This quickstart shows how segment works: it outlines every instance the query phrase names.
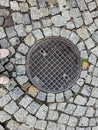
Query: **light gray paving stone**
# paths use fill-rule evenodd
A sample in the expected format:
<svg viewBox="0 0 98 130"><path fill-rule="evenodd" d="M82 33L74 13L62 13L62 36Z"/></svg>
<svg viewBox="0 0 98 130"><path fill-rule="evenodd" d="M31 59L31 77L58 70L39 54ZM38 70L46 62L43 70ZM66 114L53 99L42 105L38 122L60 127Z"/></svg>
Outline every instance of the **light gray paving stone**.
<svg viewBox="0 0 98 130"><path fill-rule="evenodd" d="M80 95L77 95L74 101L74 103L81 105L85 105L87 101L87 98Z"/></svg>
<svg viewBox="0 0 98 130"><path fill-rule="evenodd" d="M91 84L96 87L98 87L98 78L97 78L93 76L92 79L92 80Z"/></svg>
<svg viewBox="0 0 98 130"><path fill-rule="evenodd" d="M52 27L52 35L55 36L59 36L60 34L60 28L56 27Z"/></svg>
<svg viewBox="0 0 98 130"><path fill-rule="evenodd" d="M76 0L77 3L81 11L87 10L87 6L84 0L79 1L81 0Z"/></svg>
<svg viewBox="0 0 98 130"><path fill-rule="evenodd" d="M86 114L87 117L94 117L94 115L95 111L93 107L88 107Z"/></svg>
<svg viewBox="0 0 98 130"><path fill-rule="evenodd" d="M88 25L94 22L93 21L93 20L90 12L88 11L84 13L83 12L84 21L86 25Z"/></svg>
<svg viewBox="0 0 98 130"><path fill-rule="evenodd" d="M20 43L20 39L18 37L14 37L9 40L11 44L11 45L16 46L14 45L19 45Z"/></svg>
<svg viewBox="0 0 98 130"><path fill-rule="evenodd" d="M32 31L32 25L26 25L25 30L28 34L29 33Z"/></svg>
<svg viewBox="0 0 98 130"><path fill-rule="evenodd" d="M65 18L66 22L70 20L71 20L71 16L69 10L63 10L62 12L62 16Z"/></svg>
<svg viewBox="0 0 98 130"><path fill-rule="evenodd" d="M69 114L73 114L74 110L75 112L76 106L77 105L71 104L69 103L66 108L65 111L65 113Z"/></svg>
<svg viewBox="0 0 98 130"><path fill-rule="evenodd" d="M23 54L17 53L15 55L16 60L16 64L25 64L25 56L21 55Z"/></svg>
<svg viewBox="0 0 98 130"><path fill-rule="evenodd" d="M73 127L68 126L66 129L67 130L75 130L75 128Z"/></svg>
<svg viewBox="0 0 98 130"><path fill-rule="evenodd" d="M2 123L12 118L11 117L11 116L5 112L1 110L0 111L0 122Z"/></svg>
<svg viewBox="0 0 98 130"><path fill-rule="evenodd" d="M0 26L3 25L4 19L4 17L0 17Z"/></svg>
<svg viewBox="0 0 98 130"><path fill-rule="evenodd" d="M65 6L67 5L67 2L64 0L60 0L62 1L57 0L59 5L60 11L63 11Z"/></svg>
<svg viewBox="0 0 98 130"><path fill-rule="evenodd" d="M71 17L76 18L81 16L81 14L78 8L72 8L70 11L70 13Z"/></svg>
<svg viewBox="0 0 98 130"><path fill-rule="evenodd" d="M16 36L16 32L14 28L12 27L8 27L7 29L6 27L6 32L8 37L10 38Z"/></svg>
<svg viewBox="0 0 98 130"><path fill-rule="evenodd" d="M97 77L98 77L98 68L96 67L95 66L93 75Z"/></svg>
<svg viewBox="0 0 98 130"><path fill-rule="evenodd" d="M94 41L90 38L85 41L85 42L87 49L90 49L94 47L95 45Z"/></svg>
<svg viewBox="0 0 98 130"><path fill-rule="evenodd" d="M16 100L24 94L24 93L19 87L15 87L15 89L13 89L13 90L9 92L9 96L10 95L12 99Z"/></svg>
<svg viewBox="0 0 98 130"><path fill-rule="evenodd" d="M54 121L57 120L59 115L57 111L51 111L53 110L49 111L47 119L48 120Z"/></svg>
<svg viewBox="0 0 98 130"><path fill-rule="evenodd" d="M55 100L55 94L49 93L48 92L47 98L47 102L54 102Z"/></svg>
<svg viewBox="0 0 98 130"><path fill-rule="evenodd" d="M15 58L11 57L13 58L10 58L10 62L14 64L15 64Z"/></svg>
<svg viewBox="0 0 98 130"><path fill-rule="evenodd" d="M89 3L93 0L85 0L86 3Z"/></svg>
<svg viewBox="0 0 98 130"><path fill-rule="evenodd" d="M95 31L92 36L92 39L96 42L98 42L98 31ZM92 50L97 49L98 49L98 47L97 47ZM97 56L98 56L98 55L97 54Z"/></svg>
<svg viewBox="0 0 98 130"><path fill-rule="evenodd" d="M85 79L87 76L87 70L83 70L85 71L82 71L80 77Z"/></svg>
<svg viewBox="0 0 98 130"><path fill-rule="evenodd" d="M65 125L57 124L57 129L55 130L65 130L66 125L65 127Z"/></svg>
<svg viewBox="0 0 98 130"><path fill-rule="evenodd" d="M69 38L69 40L73 42L75 44L77 44L79 41L79 37L76 33L72 32Z"/></svg>
<svg viewBox="0 0 98 130"><path fill-rule="evenodd" d="M84 116L87 109L87 107L81 106L78 105L74 113L75 116Z"/></svg>
<svg viewBox="0 0 98 130"><path fill-rule="evenodd" d="M48 110L48 107L46 105L42 105L37 112L36 115L37 118L45 120L44 119L46 118Z"/></svg>
<svg viewBox="0 0 98 130"><path fill-rule="evenodd" d="M97 123L95 118L91 118L90 120L89 118L89 126L96 126L96 122Z"/></svg>
<svg viewBox="0 0 98 130"><path fill-rule="evenodd" d="M40 105L34 101L27 107L27 109L30 113L34 115L36 112L40 107Z"/></svg>
<svg viewBox="0 0 98 130"><path fill-rule="evenodd" d="M23 15L23 23L26 25L31 23L30 19L29 14L28 15L27 13Z"/></svg>
<svg viewBox="0 0 98 130"><path fill-rule="evenodd" d="M87 40L85 39L89 38L89 36L88 32L86 28L82 27L83 28L80 28L76 31L79 36L84 40Z"/></svg>
<svg viewBox="0 0 98 130"><path fill-rule="evenodd" d="M6 39L2 39L1 41L0 39L0 46L3 48L7 48L11 45L10 44Z"/></svg>
<svg viewBox="0 0 98 130"><path fill-rule="evenodd" d="M10 8L15 11L16 11L20 10L19 5L17 1L10 1Z"/></svg>
<svg viewBox="0 0 98 130"><path fill-rule="evenodd" d="M18 110L14 115L15 119L19 122L23 122L27 116L28 112L22 108Z"/></svg>
<svg viewBox="0 0 98 130"><path fill-rule="evenodd" d="M74 86L70 89L75 93L79 92L80 88L76 83L75 85L72 85Z"/></svg>
<svg viewBox="0 0 98 130"><path fill-rule="evenodd" d="M93 88L91 95L93 97L98 98L98 88ZM97 81L98 81L98 80L97 79Z"/></svg>
<svg viewBox="0 0 98 130"><path fill-rule="evenodd" d="M96 109L95 116L96 117L98 117L98 109Z"/></svg>
<svg viewBox="0 0 98 130"><path fill-rule="evenodd" d="M95 47L95 48L90 51L94 54L98 57L98 46Z"/></svg>
<svg viewBox="0 0 98 130"><path fill-rule="evenodd" d="M5 130L1 124L0 126L0 130Z"/></svg>
<svg viewBox="0 0 98 130"><path fill-rule="evenodd" d="M28 126L24 124L21 124L18 129L19 130L30 130L32 129ZM32 130L34 130L33 127Z"/></svg>
<svg viewBox="0 0 98 130"><path fill-rule="evenodd" d="M7 9L0 9L0 16L4 16L5 17L9 15L9 10Z"/></svg>
<svg viewBox="0 0 98 130"><path fill-rule="evenodd" d="M25 65L20 65L16 66L16 71L17 75L22 75L26 73L26 69Z"/></svg>
<svg viewBox="0 0 98 130"><path fill-rule="evenodd" d="M58 123L63 124L67 124L69 119L69 115L65 114L62 114L59 116Z"/></svg>
<svg viewBox="0 0 98 130"><path fill-rule="evenodd" d="M27 1L30 5L31 6L36 6L37 5L37 1L35 0L27 0Z"/></svg>
<svg viewBox="0 0 98 130"><path fill-rule="evenodd" d="M80 52L81 51L82 51L86 49L85 46L84 42L82 41L83 42L79 42L77 45L77 46Z"/></svg>
<svg viewBox="0 0 98 130"><path fill-rule="evenodd" d="M6 64L5 67L9 72L13 70L14 66L11 62L10 62Z"/></svg>
<svg viewBox="0 0 98 130"><path fill-rule="evenodd" d="M12 13L12 18L15 24L16 23L18 24L23 23L23 15L19 12L16 12Z"/></svg>
<svg viewBox="0 0 98 130"><path fill-rule="evenodd" d="M91 73L93 73L94 69L94 65L90 65L89 68L88 72Z"/></svg>
<svg viewBox="0 0 98 130"><path fill-rule="evenodd" d="M80 119L79 126L88 126L89 119L85 117L81 117Z"/></svg>
<svg viewBox="0 0 98 130"><path fill-rule="evenodd" d="M95 24L96 23L92 23L88 28L89 31L92 35L94 33L97 28Z"/></svg>
<svg viewBox="0 0 98 130"><path fill-rule="evenodd" d="M76 1L70 0L66 2L68 3L70 7L77 7L77 5Z"/></svg>
<svg viewBox="0 0 98 130"><path fill-rule="evenodd" d="M9 52L9 57L11 57L15 54L15 50L13 46L9 46L11 47L8 47L8 49L10 53ZM11 61L11 58L10 59Z"/></svg>
<svg viewBox="0 0 98 130"><path fill-rule="evenodd" d="M42 22L44 27L51 26L52 24L51 19L49 18L47 19L43 19Z"/></svg>
<svg viewBox="0 0 98 130"><path fill-rule="evenodd" d="M58 103L57 109L58 111L62 111L65 112L65 110L66 102L62 102L64 103Z"/></svg>
<svg viewBox="0 0 98 130"><path fill-rule="evenodd" d="M17 102L12 101L4 107L4 110L10 114L13 115L19 108L16 103Z"/></svg>
<svg viewBox="0 0 98 130"><path fill-rule="evenodd" d="M98 100L95 100L95 104L94 102L96 108L98 108ZM94 99L95 99L95 98L94 97Z"/></svg>
<svg viewBox="0 0 98 130"><path fill-rule="evenodd" d="M51 28L47 27L45 28L43 28L43 32L45 36L46 37L51 36L52 33Z"/></svg>
<svg viewBox="0 0 98 130"><path fill-rule="evenodd" d="M7 123L7 128L11 130L17 130L19 126L19 123L12 119Z"/></svg>
<svg viewBox="0 0 98 130"><path fill-rule="evenodd" d="M41 24L40 21L34 21L32 24L33 29L36 29L41 28Z"/></svg>
<svg viewBox="0 0 98 130"><path fill-rule="evenodd" d="M90 11L93 11L97 6L95 2L96 1L92 1L94 2L88 3L88 7Z"/></svg>
<svg viewBox="0 0 98 130"><path fill-rule="evenodd" d="M29 115L28 115L25 121L26 124L32 128L35 126L36 120L37 120L35 116Z"/></svg>
<svg viewBox="0 0 98 130"><path fill-rule="evenodd" d="M5 32L3 27L0 27L0 39L7 37L6 36Z"/></svg>
<svg viewBox="0 0 98 130"><path fill-rule="evenodd" d="M56 94L56 102L63 102L64 100L64 94L62 93L58 93L60 94Z"/></svg>
<svg viewBox="0 0 98 130"><path fill-rule="evenodd" d="M22 54L26 54L27 53L29 48L28 47L28 46L23 43L22 42L18 48L18 51L22 53Z"/></svg>
<svg viewBox="0 0 98 130"><path fill-rule="evenodd" d="M83 25L83 21L82 17L77 17L79 18L74 18L74 22L76 27L77 28L81 27Z"/></svg>
<svg viewBox="0 0 98 130"><path fill-rule="evenodd" d="M23 12L28 12L29 9L28 4L27 2L22 2L24 3L19 3L20 11Z"/></svg>
<svg viewBox="0 0 98 130"><path fill-rule="evenodd" d="M56 130L57 126L57 124L53 122L51 122L49 121L47 125L47 129L45 130Z"/></svg>
<svg viewBox="0 0 98 130"><path fill-rule="evenodd" d="M45 0L38 0L38 3L40 7L45 7L46 5L46 4Z"/></svg>
<svg viewBox="0 0 98 130"><path fill-rule="evenodd" d="M71 90L68 90L64 92L65 98L68 99L71 97L72 97L73 94Z"/></svg>
<svg viewBox="0 0 98 130"><path fill-rule="evenodd" d="M66 21L67 20L63 19L65 18L60 15L56 15L51 18L52 22L56 27L60 27L65 25ZM59 21L59 22L58 23L58 21Z"/></svg>
<svg viewBox="0 0 98 130"><path fill-rule="evenodd" d="M81 57L84 59L88 59L88 54L87 50L82 51L79 53L81 53Z"/></svg>
<svg viewBox="0 0 98 130"><path fill-rule="evenodd" d="M46 100L46 93L45 93L41 91L40 91L37 96L36 98L39 100L44 101Z"/></svg>
<svg viewBox="0 0 98 130"><path fill-rule="evenodd" d="M76 117L70 116L68 123L69 126L71 126L75 127L78 121L78 119Z"/></svg>
<svg viewBox="0 0 98 130"><path fill-rule="evenodd" d="M85 128L80 127L76 127L76 130L85 130Z"/></svg>
<svg viewBox="0 0 98 130"><path fill-rule="evenodd" d="M60 35L63 37L67 38L68 39L71 33L72 32L66 29L61 29Z"/></svg>
<svg viewBox="0 0 98 130"><path fill-rule="evenodd" d="M6 105L11 99L12 98L8 95L5 95L1 97L0 100L0 107L2 107ZM0 91L2 92L1 89Z"/></svg>
<svg viewBox="0 0 98 130"><path fill-rule="evenodd" d="M38 20L40 18L40 14L38 8L37 7L34 7L30 8L31 19L32 18L34 20Z"/></svg>
<svg viewBox="0 0 98 130"><path fill-rule="evenodd" d="M2 6L9 7L9 0L2 0L4 1L0 1L0 5Z"/></svg>
<svg viewBox="0 0 98 130"><path fill-rule="evenodd" d="M66 24L67 29L71 29L70 30L75 28L75 26L73 22L71 21L70 21L67 23Z"/></svg>
<svg viewBox="0 0 98 130"><path fill-rule="evenodd" d="M39 11L40 18L41 18L45 17L49 15L49 11L48 8L40 8Z"/></svg>
<svg viewBox="0 0 98 130"><path fill-rule="evenodd" d="M49 110L56 110L57 107L57 103L53 103L49 105Z"/></svg>
<svg viewBox="0 0 98 130"><path fill-rule="evenodd" d="M98 19L95 19L94 22L98 29Z"/></svg>
<svg viewBox="0 0 98 130"><path fill-rule="evenodd" d="M94 105L96 101L96 99L91 97L90 97L86 105L89 106L94 106Z"/></svg>
<svg viewBox="0 0 98 130"><path fill-rule="evenodd" d="M25 108L32 102L33 99L29 96L27 94L26 96L22 98L22 100L18 103Z"/></svg>
<svg viewBox="0 0 98 130"><path fill-rule="evenodd" d="M17 33L19 37L23 37L27 35L26 34L23 24L19 24L14 26L16 31L17 31Z"/></svg>
<svg viewBox="0 0 98 130"><path fill-rule="evenodd" d="M92 126L92 130L97 130L98 128L98 126L94 126L93 128Z"/></svg>
<svg viewBox="0 0 98 130"><path fill-rule="evenodd" d="M37 40L44 38L43 37L43 35L40 29L37 29L33 31L33 34Z"/></svg>
<svg viewBox="0 0 98 130"><path fill-rule="evenodd" d="M50 8L49 13L49 14L54 15L61 13L60 12L60 11L59 7L53 6L55 7ZM54 0L54 1L55 1L56 0Z"/></svg>
<svg viewBox="0 0 98 130"><path fill-rule="evenodd" d="M34 44L35 40L34 35L33 37L32 33L29 33L24 40L26 45L31 46Z"/></svg>
<svg viewBox="0 0 98 130"><path fill-rule="evenodd" d="M3 87L0 87L0 98L7 94L8 91Z"/></svg>
<svg viewBox="0 0 98 130"><path fill-rule="evenodd" d="M5 69L1 63L0 66L0 73L4 71Z"/></svg>
<svg viewBox="0 0 98 130"><path fill-rule="evenodd" d="M90 84L92 79L92 75L87 75L86 80L85 78L85 83Z"/></svg>
<svg viewBox="0 0 98 130"><path fill-rule="evenodd" d="M23 76L17 76L16 78L17 82L21 85L25 84L28 80L28 77L25 75L21 75Z"/></svg>
<svg viewBox="0 0 98 130"><path fill-rule="evenodd" d="M45 130L47 123L46 121L42 120L37 120L35 126L36 129Z"/></svg>
<svg viewBox="0 0 98 130"><path fill-rule="evenodd" d="M88 85L84 85L83 89L82 89L81 93L86 96L90 96L92 89L92 87Z"/></svg>

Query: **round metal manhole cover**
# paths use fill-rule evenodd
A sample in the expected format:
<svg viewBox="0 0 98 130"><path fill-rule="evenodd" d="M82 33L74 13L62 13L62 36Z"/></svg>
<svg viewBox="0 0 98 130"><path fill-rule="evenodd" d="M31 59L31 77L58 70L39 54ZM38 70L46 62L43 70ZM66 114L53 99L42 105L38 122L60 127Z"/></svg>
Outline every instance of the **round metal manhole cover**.
<svg viewBox="0 0 98 130"><path fill-rule="evenodd" d="M48 37L40 40L33 45L30 50L27 56L27 73L30 80L33 84L41 90L48 92L57 93L65 90L72 86L76 81L79 78L81 70L81 64L80 55L77 47L72 43L68 40L65 39L65 38L53 36L54 37Z"/></svg>

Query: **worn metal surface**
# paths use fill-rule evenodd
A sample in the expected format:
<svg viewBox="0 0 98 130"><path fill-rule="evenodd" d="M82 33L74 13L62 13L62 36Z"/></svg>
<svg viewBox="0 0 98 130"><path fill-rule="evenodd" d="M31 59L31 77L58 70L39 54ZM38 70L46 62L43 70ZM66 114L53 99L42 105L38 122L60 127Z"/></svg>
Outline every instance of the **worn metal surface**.
<svg viewBox="0 0 98 130"><path fill-rule="evenodd" d="M53 36L54 37L48 37L40 40L32 46L27 56L27 73L30 80L33 84L41 90L45 91L46 92L58 93L59 92L64 91L73 85L79 77L81 72L81 64L80 55L77 47L68 40L65 40L67 39L61 37L57 37Z"/></svg>

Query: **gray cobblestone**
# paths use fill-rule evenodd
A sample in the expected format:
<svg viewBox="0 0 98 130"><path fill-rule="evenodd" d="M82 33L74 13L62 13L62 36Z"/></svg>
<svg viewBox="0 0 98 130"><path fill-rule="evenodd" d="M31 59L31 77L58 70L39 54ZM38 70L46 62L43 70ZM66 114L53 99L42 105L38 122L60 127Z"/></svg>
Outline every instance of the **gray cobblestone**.
<svg viewBox="0 0 98 130"><path fill-rule="evenodd" d="M89 119L85 117L81 117L79 124L79 126L88 126Z"/></svg>
<svg viewBox="0 0 98 130"><path fill-rule="evenodd" d="M66 102L62 103L58 103L57 110L65 112L65 110Z"/></svg>
<svg viewBox="0 0 98 130"><path fill-rule="evenodd" d="M43 37L43 35L40 29L36 29L38 30L34 30L33 33L37 40L44 38Z"/></svg>
<svg viewBox="0 0 98 130"><path fill-rule="evenodd" d="M10 120L7 124L7 128L11 130L17 130L19 126L18 122L17 122L14 120Z"/></svg>
<svg viewBox="0 0 98 130"><path fill-rule="evenodd" d="M2 123L12 118L11 117L11 116L5 112L4 111L0 111L0 122Z"/></svg>
<svg viewBox="0 0 98 130"><path fill-rule="evenodd" d="M76 125L78 121L78 119L76 117L70 116L68 124L70 126L74 126L72 127L76 126Z"/></svg>
<svg viewBox="0 0 98 130"><path fill-rule="evenodd" d="M11 115L15 113L19 108L15 102L13 101L12 101L4 107L4 110L10 114L11 114Z"/></svg>
<svg viewBox="0 0 98 130"><path fill-rule="evenodd" d="M43 101L47 100L46 99L46 93L45 93L41 91L40 91L37 96L37 99Z"/></svg>
<svg viewBox="0 0 98 130"><path fill-rule="evenodd" d="M14 115L15 119L19 122L23 122L25 119L28 113L27 111L22 108L18 110Z"/></svg>
<svg viewBox="0 0 98 130"><path fill-rule="evenodd" d="M45 130L47 122L42 120L37 120L35 126L36 129Z"/></svg>
<svg viewBox="0 0 98 130"><path fill-rule="evenodd" d="M26 54L28 51L28 45L27 47L24 43L20 43L22 44L18 47L18 51L24 54Z"/></svg>
<svg viewBox="0 0 98 130"><path fill-rule="evenodd" d="M73 32L73 34L72 32L69 38L69 40L70 40L75 44L77 44L79 42L79 38L77 34Z"/></svg>
<svg viewBox="0 0 98 130"><path fill-rule="evenodd" d="M90 12L88 11L84 13L83 12L84 21L86 25L88 25L94 22L93 21L93 20Z"/></svg>
<svg viewBox="0 0 98 130"><path fill-rule="evenodd" d="M95 55L91 54L89 57L89 62L93 64L94 66L96 64L97 58Z"/></svg>
<svg viewBox="0 0 98 130"><path fill-rule="evenodd" d="M98 91L98 88L93 88L91 95L93 97L98 98L98 93L97 95ZM98 81L98 80L97 79L97 81Z"/></svg>
<svg viewBox="0 0 98 130"><path fill-rule="evenodd" d="M63 114L61 114L58 120L58 123L65 124L67 124L69 119L69 115Z"/></svg>
<svg viewBox="0 0 98 130"><path fill-rule="evenodd" d="M25 123L31 127L32 129L35 125L36 121L36 117L29 115L28 115L25 121Z"/></svg>
<svg viewBox="0 0 98 130"><path fill-rule="evenodd" d="M92 89L93 88L87 85L84 85L83 89L82 89L81 93L86 96L90 96Z"/></svg>
<svg viewBox="0 0 98 130"><path fill-rule="evenodd" d="M56 94L56 101L59 102L63 102L64 100L64 94L62 93L58 93L60 94Z"/></svg>
<svg viewBox="0 0 98 130"><path fill-rule="evenodd" d="M57 104L58 103L53 103L49 105L49 110L56 110Z"/></svg>
<svg viewBox="0 0 98 130"><path fill-rule="evenodd" d="M90 106L87 110L86 115L88 117L93 117L95 112L95 110L91 107Z"/></svg>
<svg viewBox="0 0 98 130"><path fill-rule="evenodd" d="M0 39L7 37L6 36L5 32L3 28L4 27L0 27Z"/></svg>
<svg viewBox="0 0 98 130"><path fill-rule="evenodd" d="M74 113L75 116L84 116L85 113L87 108L82 106L77 106L77 107Z"/></svg>
<svg viewBox="0 0 98 130"><path fill-rule="evenodd" d="M64 94L67 100L68 99L73 95L73 94L71 90L68 90L64 92Z"/></svg>
<svg viewBox="0 0 98 130"><path fill-rule="evenodd" d="M72 104L68 104L65 110L65 113L69 114L73 114L74 110L75 112L76 105Z"/></svg>
<svg viewBox="0 0 98 130"><path fill-rule="evenodd" d="M4 95L4 96L0 98L0 107L2 107L6 105L11 99L12 98L8 95ZM2 92L1 89L0 92Z"/></svg>
<svg viewBox="0 0 98 130"><path fill-rule="evenodd" d="M81 105L85 105L87 101L87 98L80 95L77 95L74 101L74 103Z"/></svg>
<svg viewBox="0 0 98 130"><path fill-rule="evenodd" d="M39 109L36 114L36 117L40 118L38 119L43 119L43 121L46 117L48 111L48 107L46 105L42 105ZM53 116L53 115L52 114L52 116Z"/></svg>
<svg viewBox="0 0 98 130"><path fill-rule="evenodd" d="M54 102L55 100L55 94L49 93L48 92L47 98L47 102Z"/></svg>
<svg viewBox="0 0 98 130"><path fill-rule="evenodd" d="M22 98L22 100L18 103L25 108L32 102L33 99L29 96L27 94L26 96Z"/></svg>
<svg viewBox="0 0 98 130"><path fill-rule="evenodd" d="M79 1L81 0L76 0L81 11L87 10L87 7L84 0Z"/></svg>
<svg viewBox="0 0 98 130"><path fill-rule="evenodd" d="M53 121L57 120L59 115L57 111L49 111L47 119Z"/></svg>
<svg viewBox="0 0 98 130"><path fill-rule="evenodd" d="M90 38L86 40L85 43L88 49L90 49L94 47L95 45L94 41Z"/></svg>
<svg viewBox="0 0 98 130"><path fill-rule="evenodd" d="M56 130L57 126L56 123L52 122L48 122L47 129L45 130L53 130L51 129Z"/></svg>
<svg viewBox="0 0 98 130"><path fill-rule="evenodd" d="M17 53L15 55L16 60L16 64L25 64L25 56L21 55L23 54Z"/></svg>
<svg viewBox="0 0 98 130"><path fill-rule="evenodd" d="M98 82L98 78L97 78L93 76L92 79L92 80L91 84L96 87L97 87Z"/></svg>
<svg viewBox="0 0 98 130"><path fill-rule="evenodd" d="M9 94L12 98L12 99L16 100L24 94L24 92L18 87L16 87L16 88L9 92Z"/></svg>

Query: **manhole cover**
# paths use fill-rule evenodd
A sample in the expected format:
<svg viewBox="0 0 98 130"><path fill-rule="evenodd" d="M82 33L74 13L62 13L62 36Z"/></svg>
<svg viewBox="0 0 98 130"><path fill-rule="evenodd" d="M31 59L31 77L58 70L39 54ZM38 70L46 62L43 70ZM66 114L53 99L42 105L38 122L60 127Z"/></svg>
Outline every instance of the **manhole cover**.
<svg viewBox="0 0 98 130"><path fill-rule="evenodd" d="M38 42L33 45L29 52L27 56L27 73L30 80L33 84L41 90L48 92L57 93L65 90L72 86L76 81L79 77L81 70L81 66L80 55L78 50L76 46L69 41L64 38L60 37L49 37L38 41Z"/></svg>

